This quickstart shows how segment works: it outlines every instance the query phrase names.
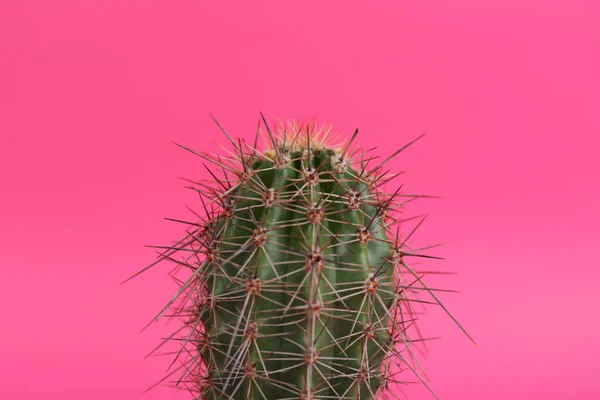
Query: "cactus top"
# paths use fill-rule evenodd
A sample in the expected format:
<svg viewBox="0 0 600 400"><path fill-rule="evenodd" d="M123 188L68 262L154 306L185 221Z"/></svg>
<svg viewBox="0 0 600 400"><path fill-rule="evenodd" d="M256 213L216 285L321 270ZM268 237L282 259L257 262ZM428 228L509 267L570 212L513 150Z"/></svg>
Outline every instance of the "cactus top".
<svg viewBox="0 0 600 400"><path fill-rule="evenodd" d="M390 383L399 383L398 372L408 369L421 378L413 353L409 331L416 319L415 308L419 292L428 292L439 303L432 290L423 283L422 275L407 264L404 258L422 256L409 248L407 241L412 232L402 239L399 234L403 205L416 197L407 194L404 202L399 189L390 195L382 187L396 175L384 172L382 167L405 147L382 161L351 147L358 131L344 144L333 144L331 127L287 121L270 130L264 118L268 147L262 151L240 139L236 142L224 131L233 146L233 156L216 158L196 153L222 170L221 179L212 171L212 182L192 182L203 203L205 216L192 223L189 234L176 245L168 248L163 256L191 274L180 282L180 289L159 315L174 307L173 315L183 319L187 333L178 341L184 345L177 355L188 354L180 378L199 399L373 399L388 392ZM182 261L172 257L177 252L186 252Z"/></svg>

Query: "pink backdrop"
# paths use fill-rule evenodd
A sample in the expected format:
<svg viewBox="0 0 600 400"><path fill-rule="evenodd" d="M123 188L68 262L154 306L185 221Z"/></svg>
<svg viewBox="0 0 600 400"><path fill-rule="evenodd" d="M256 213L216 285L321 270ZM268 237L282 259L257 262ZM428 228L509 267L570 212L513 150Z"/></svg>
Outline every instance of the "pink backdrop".
<svg viewBox="0 0 600 400"><path fill-rule="evenodd" d="M0 234L1 262L0 399L150 399L190 398L162 386L142 396L141 392L161 377L171 359L162 357L142 359L172 327L159 324L138 333L170 297L175 287L160 267L121 287L118 283L152 260L154 253L143 244L167 244L182 233L182 227L162 219L190 217L184 205L200 206L177 177L205 177L200 160L169 143L172 139L200 150L215 150L224 139L207 114L212 111L232 134L251 138L261 109L268 117L317 115L348 134L360 127L359 142L386 155L424 131L427 136L394 162L394 169L407 169L405 190L444 196L444 200L423 200L412 209L431 213L416 237L422 245L451 241L431 253L447 258L426 265L459 274L434 279L435 284L462 292L440 296L481 345L477 348L437 309L422 318L425 334L444 338L432 343L425 363L432 385L442 399L600 399L598 327L598 212L600 53L600 1L569 0L309 2L99 1L11 1L0 3ZM421 386L406 390L413 399L432 399Z"/></svg>

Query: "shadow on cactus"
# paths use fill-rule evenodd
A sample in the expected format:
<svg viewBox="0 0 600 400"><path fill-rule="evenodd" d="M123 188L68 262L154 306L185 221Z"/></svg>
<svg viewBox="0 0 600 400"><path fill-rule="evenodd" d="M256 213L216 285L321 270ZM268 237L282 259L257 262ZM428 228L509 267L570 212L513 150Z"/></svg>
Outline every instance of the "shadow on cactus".
<svg viewBox="0 0 600 400"><path fill-rule="evenodd" d="M387 171L388 162L421 137L414 140L384 159L352 146L359 130L348 139L337 145L329 127L289 120L271 129L261 114L253 145L242 139L235 140L219 125L232 147L219 157L200 153L179 145L202 158L212 180L200 182L188 181L191 189L199 195L203 211L196 221L175 221L189 225L186 236L171 246L153 246L160 251L157 260L134 276L165 260L174 264L173 276L180 288L154 320L167 316L180 320L180 327L152 352L170 342L179 346L167 376L157 383L169 381L201 400L234 399L399 399L397 392L407 371L429 387L414 352L415 343L425 341L416 327L417 314L415 308L429 304L438 305L447 310L423 279L427 272L416 271L409 260L421 257L437 258L421 253L430 247L415 249L407 243L425 218L403 216L405 204L423 196L401 193L401 186L393 192L386 192L383 187L400 174ZM399 226L410 219L417 221L416 227L403 236ZM411 329L416 331L417 337L408 336ZM429 300L420 299L420 295L428 295Z"/></svg>

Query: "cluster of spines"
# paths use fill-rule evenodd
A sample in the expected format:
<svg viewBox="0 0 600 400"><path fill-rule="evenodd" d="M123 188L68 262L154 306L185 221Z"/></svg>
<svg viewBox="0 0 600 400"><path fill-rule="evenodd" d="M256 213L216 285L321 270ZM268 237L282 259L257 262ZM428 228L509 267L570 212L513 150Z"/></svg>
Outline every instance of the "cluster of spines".
<svg viewBox="0 0 600 400"><path fill-rule="evenodd" d="M368 165L377 159L358 149L349 151L358 131L341 150L328 147L315 126L293 124L272 133L263 117L271 149L262 152L240 139L236 142L221 128L234 147L229 156L216 158L193 152L217 167L217 174L205 165L213 179L205 182L192 182L188 187L199 194L205 214L192 223L186 237L172 246L162 246L158 261L168 260L176 264L175 272L185 269L190 273L185 280L177 279L179 290L156 318L171 310L169 315L183 320L181 328L163 342L176 341L182 344L174 359L181 364L164 379L179 373L176 384L183 384L199 399L346 399L397 398L390 385L402 383L396 376L408 368L425 384L411 344L424 338L410 339L408 332L418 318L413 304L441 304L433 289L424 284L423 275L407 264L406 257L429 257L409 248L408 241L423 220L404 238L400 238L400 224L412 218L401 218L404 204L422 196L402 194L400 188L390 195L383 186L397 175L384 171L382 167L417 138L372 168ZM418 294L424 291L432 295L434 302L420 300Z"/></svg>

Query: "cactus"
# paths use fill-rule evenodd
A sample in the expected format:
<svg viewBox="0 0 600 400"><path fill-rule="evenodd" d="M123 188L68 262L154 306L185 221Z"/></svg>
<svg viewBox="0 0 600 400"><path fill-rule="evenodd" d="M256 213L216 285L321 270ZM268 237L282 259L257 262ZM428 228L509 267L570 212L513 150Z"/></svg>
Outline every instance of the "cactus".
<svg viewBox="0 0 600 400"><path fill-rule="evenodd" d="M180 288L155 319L167 315L182 321L179 329L162 343L177 342L180 346L175 357L179 364L163 380L175 375L177 385L186 387L198 399L214 400L219 399L353 399L398 398L391 389L401 371L409 370L427 385L411 344L425 338L409 338L409 329L416 326L416 305L433 304L442 305L432 288L423 283L423 274L410 266L407 260L414 257L432 257L410 248L407 242L424 218L403 238L399 226L412 218L403 217L404 204L422 196L403 194L398 187L392 194L383 187L399 174L391 174L384 168L389 161L421 136L383 160L352 146L358 130L343 144L333 146L331 127L289 120L271 130L261 113L253 146L240 139L235 140L218 124L232 146L227 155L214 157L180 146L211 163L213 167L203 164L213 178L209 181L188 181L191 189L199 195L204 211L195 222L177 221L191 226L184 238L171 246L154 246L160 250L158 260L140 272L166 259L176 265L174 272L188 271L183 279L174 276ZM259 149L258 142L262 125L266 148ZM434 302L418 299L419 292L429 294Z"/></svg>

